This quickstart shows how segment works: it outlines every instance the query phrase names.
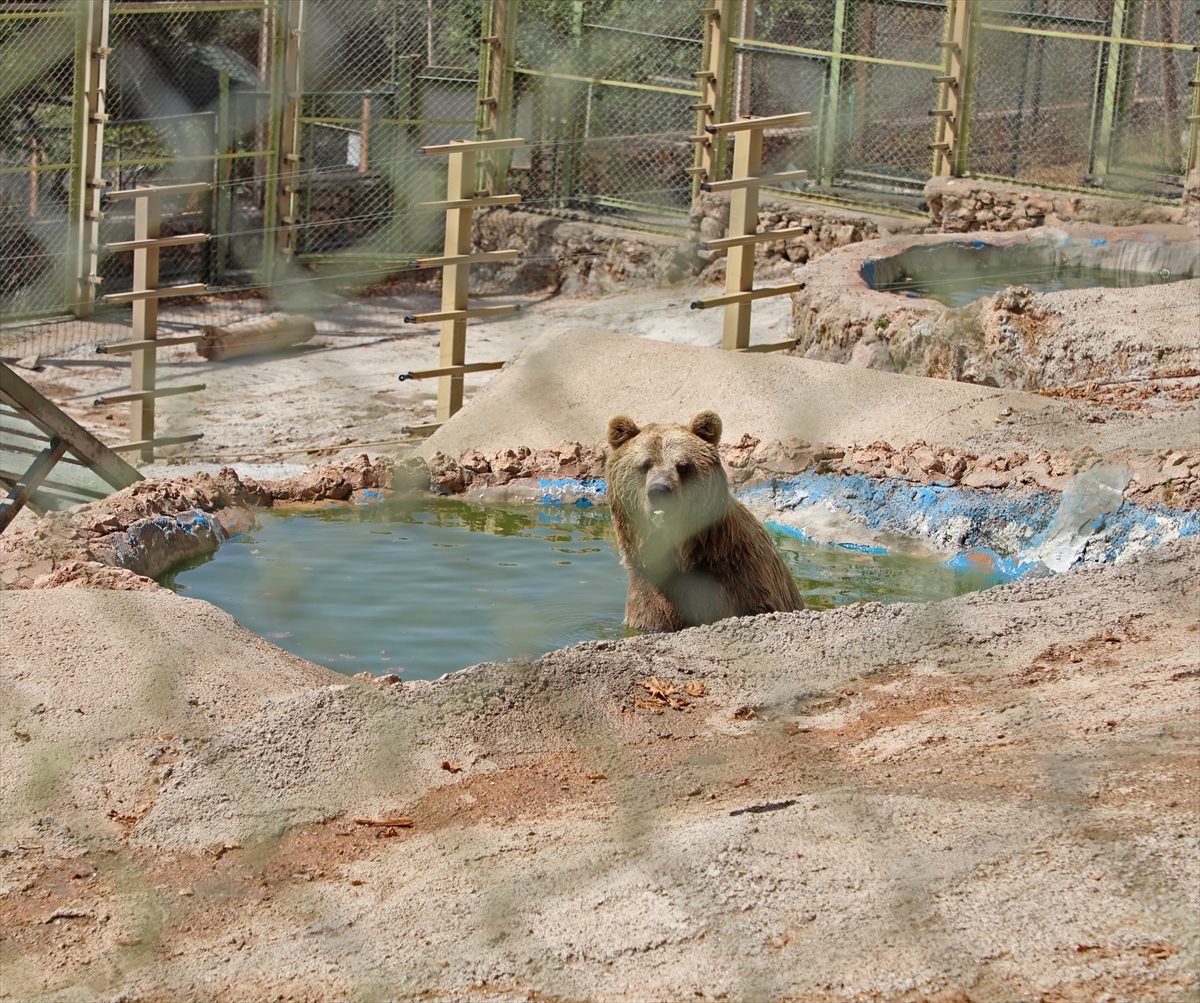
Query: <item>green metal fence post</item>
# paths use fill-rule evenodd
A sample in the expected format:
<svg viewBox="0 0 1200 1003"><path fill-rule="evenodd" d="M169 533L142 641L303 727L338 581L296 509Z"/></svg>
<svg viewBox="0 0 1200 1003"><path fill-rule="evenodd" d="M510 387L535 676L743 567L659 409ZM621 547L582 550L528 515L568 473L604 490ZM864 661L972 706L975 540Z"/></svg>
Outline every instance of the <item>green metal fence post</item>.
<svg viewBox="0 0 1200 1003"><path fill-rule="evenodd" d="M288 0L271 0L271 15L269 22L273 32L270 48L268 80L269 84L269 106L266 149L266 176L263 186L263 232L260 269L262 284L269 285L274 277L276 250L272 236L276 223L278 207L280 152L280 124L283 108L283 77L286 31L286 19L283 9Z"/></svg>
<svg viewBox="0 0 1200 1003"><path fill-rule="evenodd" d="M1200 56L1197 56L1195 74L1190 84L1191 94L1189 121L1189 135L1184 180L1184 196L1200 197Z"/></svg>
<svg viewBox="0 0 1200 1003"><path fill-rule="evenodd" d="M561 207L567 206L573 198L579 183L581 152L583 133L583 124L577 116L570 114L570 107L560 105L558 110L567 114L556 118L556 137L562 140L560 187L556 203ZM581 60L584 49L583 19L584 11L584 0L572 0L571 33L572 45L576 58L576 70L581 69ZM593 85L588 84L589 98Z"/></svg>
<svg viewBox="0 0 1200 1003"><path fill-rule="evenodd" d="M1099 124L1093 159L1088 172L1094 175L1104 176L1110 172L1114 150L1114 124L1116 120L1119 88L1122 65L1123 47L1121 43L1114 40L1107 43L1105 66L1101 87L1095 98L1099 108ZM1110 35L1116 37L1122 37L1129 8L1129 0L1113 0Z"/></svg>
<svg viewBox="0 0 1200 1003"><path fill-rule="evenodd" d="M834 15L831 44L831 57L827 65L825 101L822 115L820 184L832 185L838 169L837 142L839 131L840 100L843 62L840 57L846 40L847 24L847 0L835 0Z"/></svg>
<svg viewBox="0 0 1200 1003"><path fill-rule="evenodd" d="M214 164L215 202L214 224L210 232L215 236L215 260L212 271L212 280L216 283L224 282L229 245L228 231L230 221L232 162L227 155L232 152L231 136L232 132L230 93L230 78L227 69L219 72L219 92L217 124L217 152L225 156Z"/></svg>

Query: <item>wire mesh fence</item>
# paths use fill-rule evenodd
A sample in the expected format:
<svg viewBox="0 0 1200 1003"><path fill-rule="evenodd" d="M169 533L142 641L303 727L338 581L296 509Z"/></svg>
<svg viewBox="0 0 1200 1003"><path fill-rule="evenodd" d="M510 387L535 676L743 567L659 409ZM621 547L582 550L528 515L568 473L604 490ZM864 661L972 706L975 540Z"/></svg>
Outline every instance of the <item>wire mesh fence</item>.
<svg viewBox="0 0 1200 1003"><path fill-rule="evenodd" d="M266 287L307 267L374 274L440 248L442 216L417 204L445 198L445 161L420 154L420 147L486 134L497 125L528 142L487 185L520 192L532 211L568 209L676 230L695 193L697 112L713 11L724 10L728 65L721 79L722 106L730 115L811 112L808 126L765 136L764 171L807 170L804 192L861 204L920 210L942 98L943 44L951 15L951 0L782 0L769 4L691 0L522 0L506 38L486 36L500 0L242 0L114 3L109 6L109 57L101 173L108 190L153 183L204 181L211 191L171 202L163 233L206 232L210 241L162 250L163 282L202 281L219 288ZM966 147L958 167L970 174L1168 199L1179 199L1196 142L1195 93L1200 16L1177 0L982 0L966 5L973 23ZM6 321L70 310L78 284L90 281L71 249L84 222L82 149L87 79L81 71L82 17L90 0L0 0L0 303ZM110 203L98 225L98 295L131 288L130 255L107 255L104 246L131 236L133 203ZM497 107L486 65L499 45L504 107ZM291 101L297 128L284 128ZM282 252L291 263L271 274Z"/></svg>
<svg viewBox="0 0 1200 1003"><path fill-rule="evenodd" d="M896 4L889 1L828 4L798 4L765 11L753 28L753 37L740 36L734 40L739 59L748 65L748 82L739 108L752 114L770 115L800 110L813 114L811 125L780 148L765 150L780 170L795 166L809 171L808 188L830 195L867 200L909 202L929 176L932 123L929 113L937 104L937 89L931 77L941 68L937 47L945 17L945 3Z"/></svg>
<svg viewBox="0 0 1200 1003"><path fill-rule="evenodd" d="M1102 188L1172 199L1181 195L1189 138L1190 79L1196 75L1195 43L1200 35L1200 18L1176 3L1134 4L1097 0L1076 3L1032 3L1013 0L989 0L981 6L979 53L972 112L970 165L975 172L1055 185Z"/></svg>
<svg viewBox="0 0 1200 1003"><path fill-rule="evenodd" d="M71 8L52 5L15 4L8 0L0 5L0 306L4 312L31 313L52 311L62 304L68 273L67 224L75 159L72 144L75 22Z"/></svg>
<svg viewBox="0 0 1200 1003"><path fill-rule="evenodd" d="M513 160L512 183L533 203L557 207L582 206L602 212L618 212L636 207L643 216L684 209L690 201L694 148L688 138L694 130L695 113L689 107L697 101L696 72L701 63L702 35L699 6L689 0L673 0L655 5L588 2L570 7L551 0L530 0L521 10L514 64L514 132L530 140L531 150ZM662 33L662 24L671 25L670 34Z"/></svg>
<svg viewBox="0 0 1200 1003"><path fill-rule="evenodd" d="M299 145L302 165L297 254L402 257L435 250L440 232L438 215L418 208L417 203L445 196L445 165L437 158L422 157L419 147L474 137L481 5L474 0L450 0L434 5L346 0L317 0L307 8L303 62L304 88Z"/></svg>

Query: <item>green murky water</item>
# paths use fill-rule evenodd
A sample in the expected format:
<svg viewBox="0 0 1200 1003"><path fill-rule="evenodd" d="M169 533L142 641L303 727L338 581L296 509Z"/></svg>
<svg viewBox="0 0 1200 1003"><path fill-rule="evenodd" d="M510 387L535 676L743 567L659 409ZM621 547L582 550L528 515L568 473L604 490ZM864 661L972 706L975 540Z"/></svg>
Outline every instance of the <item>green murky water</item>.
<svg viewBox="0 0 1200 1003"><path fill-rule="evenodd" d="M582 640L621 637L626 584L606 508L476 505L459 501L422 499L418 509L395 503L263 514L259 528L226 543L212 558L173 570L162 582L178 592L206 600L232 613L246 628L307 659L348 674L397 672L407 679L427 679L482 661L535 656ZM936 562L891 554L867 554L776 535L776 541L812 609L863 601L931 601L987 587L1003 579L990 573L954 571Z"/></svg>
<svg viewBox="0 0 1200 1003"><path fill-rule="evenodd" d="M1048 292L1086 288L1122 288L1169 283L1187 278L1188 274L1175 274L1166 269L1156 272L1137 272L1057 264L1044 248L999 247L976 242L957 242L907 249L893 260L902 267L900 274L875 286L879 290L911 297L929 297L952 307L958 308L1012 286L1027 286L1037 291Z"/></svg>

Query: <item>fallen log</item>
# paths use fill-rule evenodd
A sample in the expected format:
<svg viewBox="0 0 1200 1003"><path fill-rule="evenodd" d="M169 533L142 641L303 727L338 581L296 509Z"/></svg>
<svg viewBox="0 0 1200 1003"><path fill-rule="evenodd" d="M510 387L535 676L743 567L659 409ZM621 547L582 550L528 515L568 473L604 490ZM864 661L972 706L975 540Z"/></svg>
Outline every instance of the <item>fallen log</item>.
<svg viewBox="0 0 1200 1003"><path fill-rule="evenodd" d="M197 344L197 352L205 359L215 361L245 356L277 352L308 341L316 332L314 320L306 316L276 312L263 316L255 317L222 326L208 325L203 328L204 339Z"/></svg>

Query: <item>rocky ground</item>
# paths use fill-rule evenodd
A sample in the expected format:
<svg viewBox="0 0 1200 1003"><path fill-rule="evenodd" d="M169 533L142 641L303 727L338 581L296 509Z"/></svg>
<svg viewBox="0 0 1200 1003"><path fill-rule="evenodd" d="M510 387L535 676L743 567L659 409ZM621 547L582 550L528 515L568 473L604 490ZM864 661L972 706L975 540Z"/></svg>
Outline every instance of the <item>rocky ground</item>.
<svg viewBox="0 0 1200 1003"><path fill-rule="evenodd" d="M528 663L481 666L435 683L393 684L346 679L280 652L210 606L161 592L60 589L0 592L8 643L0 667L5 696L2 858L3 998L17 1000L474 999L1195 1000L1200 794L1196 776L1200 546L1189 542L1116 566L1016 584L930 606L869 606L732 621L675 635L586 644Z"/></svg>
<svg viewBox="0 0 1200 1003"><path fill-rule="evenodd" d="M672 421L713 406L726 418L728 466L743 483L800 467L996 489L1055 488L1081 463L1115 460L1131 469L1130 498L1195 507L1200 466L1195 401L1150 398L1143 408L924 380L775 356L738 356L658 342L716 342L719 318L686 312L684 298L642 294L611 301L557 300L535 308L539 327L486 325L506 355L548 329L537 352L479 388L472 405L404 462L399 425L428 415L428 391L395 381L396 368L428 364L435 334L403 342L382 328L323 335L315 351L205 370L205 450L159 474L228 459L236 471L140 485L93 507L40 521L23 514L0 547L0 695L0 1000L409 999L1196 1000L1200 975L1200 589L1200 543L1182 541L1110 566L1026 581L936 604L856 607L737 620L671 635L589 643L530 662L481 665L430 684L350 679L283 653L210 605L171 594L144 576L174 545L161 515L199 510L201 547L257 504L345 497L418 474L446 491L549 473L580 477L599 470L598 440L612 410ZM95 428L111 423L88 403L113 371L70 363L31 374ZM128 527L139 527L138 565L112 566ZM578 329L583 304L626 335ZM300 461L332 452L338 462L289 481ZM197 363L182 358L166 371L193 383Z"/></svg>

